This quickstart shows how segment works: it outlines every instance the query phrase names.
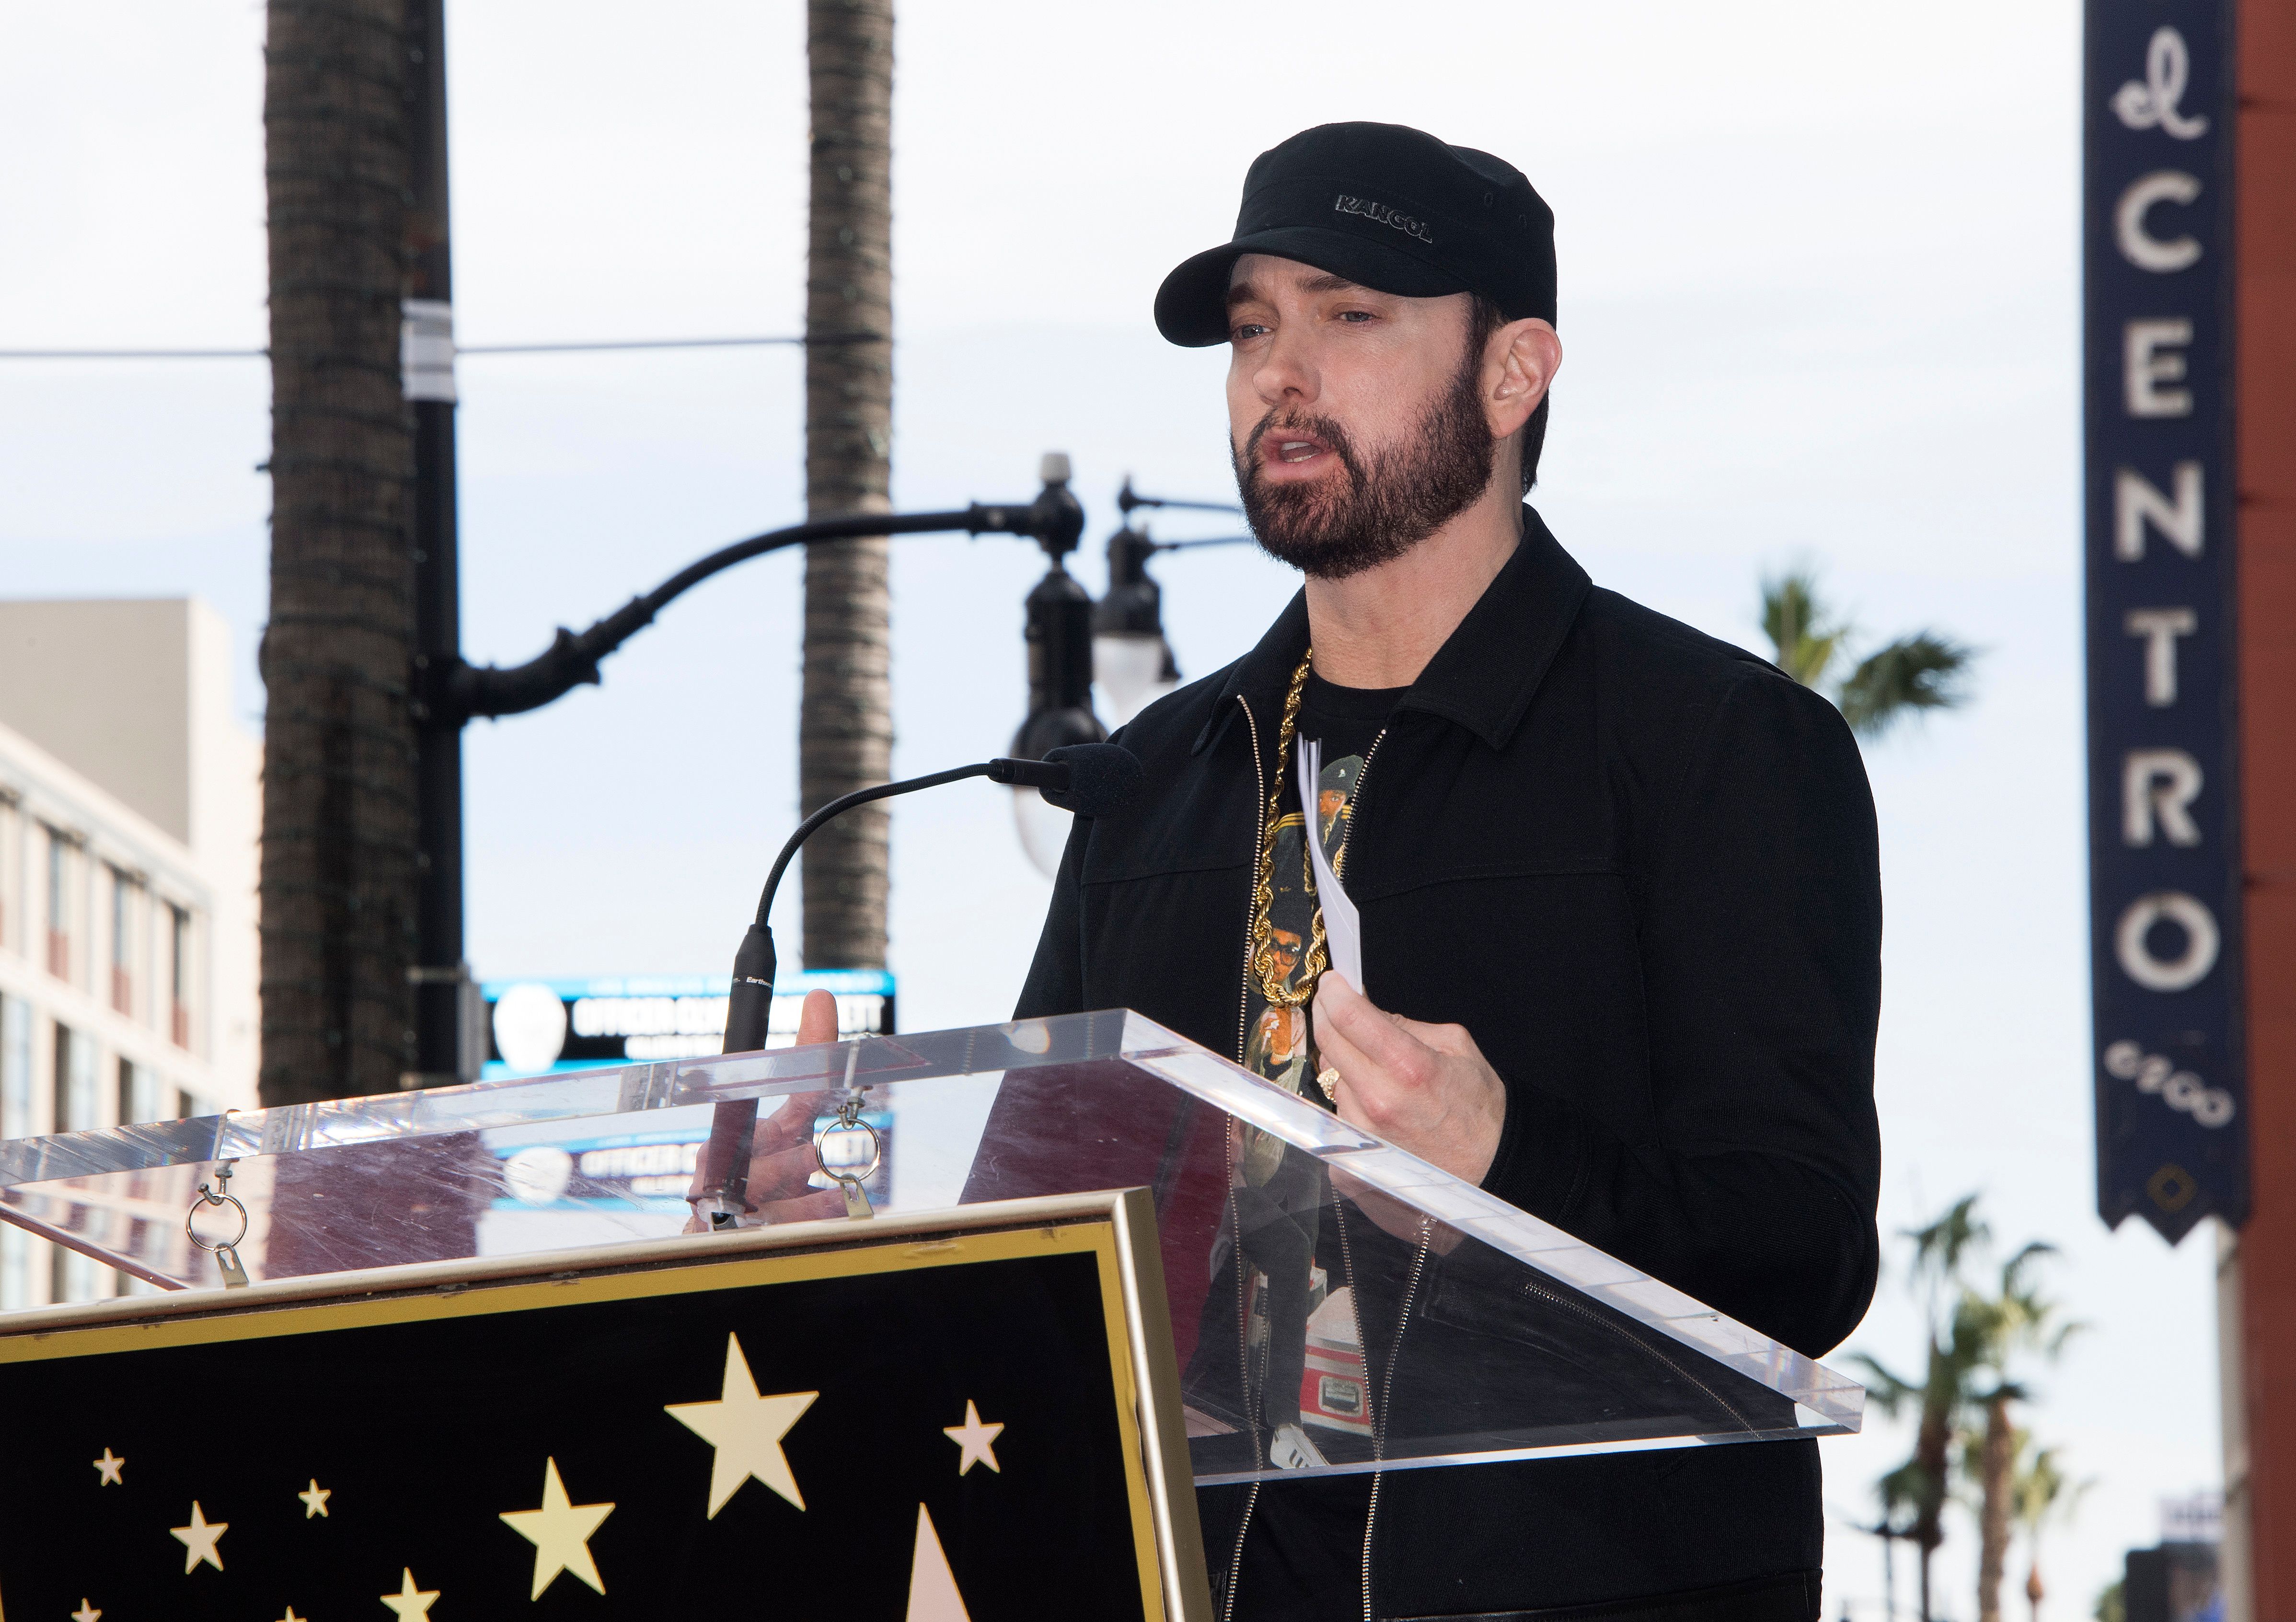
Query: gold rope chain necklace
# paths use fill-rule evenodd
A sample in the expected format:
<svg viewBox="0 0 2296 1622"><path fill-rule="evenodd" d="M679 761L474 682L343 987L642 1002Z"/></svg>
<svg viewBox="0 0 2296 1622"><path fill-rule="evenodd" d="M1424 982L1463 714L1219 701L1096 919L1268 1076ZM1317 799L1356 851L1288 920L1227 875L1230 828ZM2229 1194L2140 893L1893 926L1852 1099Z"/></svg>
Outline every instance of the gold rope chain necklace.
<svg viewBox="0 0 2296 1622"><path fill-rule="evenodd" d="M1295 737L1298 717L1312 662L1311 646L1292 679L1282 714L1276 752L1278 770L1275 787L1270 796L1257 862L1250 965L1267 1002L1275 1008L1295 1008L1311 1000L1317 980L1327 965L1325 926L1319 901L1314 906L1310 943L1301 961L1297 988L1287 986L1275 967L1272 922L1275 850L1287 762ZM1305 891L1312 898L1316 893L1312 860L1305 841L1315 836L1304 805L1301 854Z"/></svg>

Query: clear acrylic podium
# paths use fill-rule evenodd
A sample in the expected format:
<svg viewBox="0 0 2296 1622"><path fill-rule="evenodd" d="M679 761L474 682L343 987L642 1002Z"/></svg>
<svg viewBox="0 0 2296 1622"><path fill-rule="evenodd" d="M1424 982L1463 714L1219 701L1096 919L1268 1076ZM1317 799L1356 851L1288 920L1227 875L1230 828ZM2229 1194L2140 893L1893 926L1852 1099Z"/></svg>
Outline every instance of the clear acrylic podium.
<svg viewBox="0 0 2296 1622"><path fill-rule="evenodd" d="M672 1238L688 1223L687 1189L718 1104L755 1099L762 1122L791 1108L823 1124L849 1099L878 1140L864 1185L874 1213L898 1217L1026 1198L1142 1187L1152 1193L1193 1477L1201 1486L1308 1470L1357 1471L1854 1432L1865 1395L1853 1381L1134 1014L1117 1011L758 1053L681 1059L0 1143L0 1198L7 1213L160 1289L218 1287L217 1263L184 1232L196 1187L226 1161L250 1221L237 1256L255 1281L475 1256L528 1256Z"/></svg>

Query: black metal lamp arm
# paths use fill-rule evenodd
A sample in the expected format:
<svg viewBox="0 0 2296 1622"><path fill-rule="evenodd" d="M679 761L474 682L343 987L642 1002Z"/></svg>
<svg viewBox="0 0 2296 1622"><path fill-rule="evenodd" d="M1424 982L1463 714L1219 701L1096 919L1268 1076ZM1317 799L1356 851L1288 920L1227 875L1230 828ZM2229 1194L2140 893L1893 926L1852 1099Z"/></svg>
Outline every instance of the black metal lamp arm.
<svg viewBox="0 0 2296 1622"><path fill-rule="evenodd" d="M632 600L578 634L560 627L551 646L535 658L515 667L474 666L458 659L445 669L419 669L417 720L430 727L458 727L472 718L514 714L541 707L578 685L600 682L599 663L686 590L739 563L791 546L867 536L944 532L1007 533L1030 537L1047 546L1072 547L1083 526L1082 510L1064 481L1048 481L1036 500L1025 505L972 505L964 509L907 515L859 514L824 519L770 531L731 544L692 564L652 590Z"/></svg>

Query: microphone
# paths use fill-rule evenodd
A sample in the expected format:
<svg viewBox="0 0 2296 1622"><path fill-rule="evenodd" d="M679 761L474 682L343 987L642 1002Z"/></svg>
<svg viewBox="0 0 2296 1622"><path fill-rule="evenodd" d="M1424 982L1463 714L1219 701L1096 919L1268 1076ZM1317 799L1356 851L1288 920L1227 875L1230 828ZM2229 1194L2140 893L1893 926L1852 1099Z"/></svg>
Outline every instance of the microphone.
<svg viewBox="0 0 2296 1622"><path fill-rule="evenodd" d="M1092 743L1054 748L1041 760L997 758L901 781L864 788L831 802L803 820L783 846L767 877L753 921L736 952L722 1051L728 1054L762 1050L767 1044L777 960L768 921L775 893L791 861L809 835L844 811L865 803L975 777L1017 787L1036 787L1050 803L1089 819L1119 809L1136 796L1145 777L1139 758L1118 745ZM692 1202L713 1231L735 1226L745 1206L750 1143L755 1131L756 1100L725 1102L716 1107L700 1196Z"/></svg>

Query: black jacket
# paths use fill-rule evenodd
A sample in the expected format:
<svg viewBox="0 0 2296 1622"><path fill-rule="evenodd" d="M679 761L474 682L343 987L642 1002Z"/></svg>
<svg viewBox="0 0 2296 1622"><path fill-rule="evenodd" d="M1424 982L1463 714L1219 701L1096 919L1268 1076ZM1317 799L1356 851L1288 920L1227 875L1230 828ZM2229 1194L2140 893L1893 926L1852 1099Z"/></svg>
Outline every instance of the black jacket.
<svg viewBox="0 0 2296 1622"><path fill-rule="evenodd" d="M1376 1004L1413 1018L1465 1025L1507 1086L1508 1115L1485 1188L1805 1353L1824 1354L1858 1323L1876 1280L1879 1140L1872 1095L1881 922L1875 819L1857 746L1833 706L1755 657L1597 588L1526 506L1522 545L1401 702L1355 801L1346 885L1362 910L1365 981ZM1823 1549L1816 1445L1805 1440L1393 1473L1382 1486L1373 1577L1379 1616L1414 1617L1555 1607L1717 1588L1817 1569ZM1146 790L1131 807L1075 828L1018 1016L1127 1007L1240 1059L1247 907L1260 804L1254 755L1270 771L1282 694L1308 643L1303 596L1242 661L1153 704L1121 734L1146 768ZM1223 1575L1242 1503L1238 1488L1199 1494L1215 1576Z"/></svg>

